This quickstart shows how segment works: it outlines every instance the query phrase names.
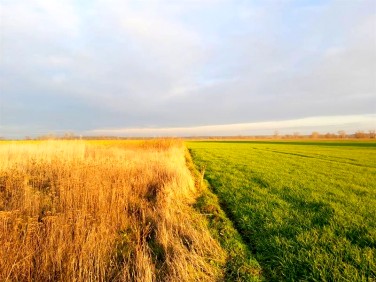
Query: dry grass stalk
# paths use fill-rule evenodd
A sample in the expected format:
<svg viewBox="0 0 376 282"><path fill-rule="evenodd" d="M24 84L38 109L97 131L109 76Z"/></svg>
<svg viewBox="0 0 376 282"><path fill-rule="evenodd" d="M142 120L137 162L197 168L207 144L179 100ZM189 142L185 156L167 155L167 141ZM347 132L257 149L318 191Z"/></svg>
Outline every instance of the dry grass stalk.
<svg viewBox="0 0 376 282"><path fill-rule="evenodd" d="M214 281L222 275L215 265L223 263L225 254L210 236L201 217L190 207L196 196L191 176L185 165L184 148L180 143L168 141L128 143L117 142L113 147L110 142L57 141L23 143L1 143L0 151L0 281Z"/></svg>

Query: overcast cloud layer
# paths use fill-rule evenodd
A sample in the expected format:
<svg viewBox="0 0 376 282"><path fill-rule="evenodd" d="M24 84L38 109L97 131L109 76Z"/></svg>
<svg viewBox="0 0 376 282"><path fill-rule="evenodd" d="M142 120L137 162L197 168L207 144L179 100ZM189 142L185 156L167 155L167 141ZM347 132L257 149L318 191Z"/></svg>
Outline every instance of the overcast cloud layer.
<svg viewBox="0 0 376 282"><path fill-rule="evenodd" d="M169 1L131 1L101 0L88 1L34 0L3 0L0 5L1 12L0 113L0 136L18 137L56 132L72 131L78 134L116 134L130 135L171 134L171 127L181 135L201 132L211 134L235 134L272 133L296 120L293 130L339 130L374 129L376 97L376 1L304 1L220 1L213 0ZM237 126L233 124L257 124L261 126ZM158 131L144 131L151 128L162 128ZM223 126L215 129L208 127L213 125ZM312 120L321 122L311 125Z"/></svg>

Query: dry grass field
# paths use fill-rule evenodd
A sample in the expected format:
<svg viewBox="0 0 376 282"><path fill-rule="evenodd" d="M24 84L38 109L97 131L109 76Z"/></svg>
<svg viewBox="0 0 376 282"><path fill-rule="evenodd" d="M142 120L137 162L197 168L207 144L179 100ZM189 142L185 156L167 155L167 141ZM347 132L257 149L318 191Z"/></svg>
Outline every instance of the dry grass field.
<svg viewBox="0 0 376 282"><path fill-rule="evenodd" d="M197 194L193 179L185 163L185 149L183 143L168 141L111 142L89 141L48 141L0 142L0 281L215 281L223 275L221 268L226 259L226 254L211 236L203 218L192 206Z"/></svg>

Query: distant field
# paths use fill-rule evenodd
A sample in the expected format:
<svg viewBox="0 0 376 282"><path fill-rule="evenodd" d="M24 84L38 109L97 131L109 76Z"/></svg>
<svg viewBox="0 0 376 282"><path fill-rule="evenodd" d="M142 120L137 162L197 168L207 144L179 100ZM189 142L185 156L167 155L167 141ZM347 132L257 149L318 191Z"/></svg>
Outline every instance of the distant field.
<svg viewBox="0 0 376 282"><path fill-rule="evenodd" d="M236 142L225 141L221 142L187 142L197 168L205 172L205 176L218 196L222 205L234 223L262 267L263 274L267 281L375 281L376 277L376 142L307 142L268 142L260 141L252 142L242 141Z"/></svg>

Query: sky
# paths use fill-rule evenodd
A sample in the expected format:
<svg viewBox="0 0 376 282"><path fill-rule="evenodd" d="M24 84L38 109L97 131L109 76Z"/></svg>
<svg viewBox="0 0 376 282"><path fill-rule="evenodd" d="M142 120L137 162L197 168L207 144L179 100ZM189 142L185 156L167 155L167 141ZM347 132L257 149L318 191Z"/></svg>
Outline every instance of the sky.
<svg viewBox="0 0 376 282"><path fill-rule="evenodd" d="M282 134L297 132L305 134L315 131L325 132L376 130L376 1L346 0L334 1L316 0L258 0L151 0L147 1L125 0L0 0L0 136L14 138L71 132L81 135L159 136L220 135L248 135L273 134L276 129Z"/></svg>

